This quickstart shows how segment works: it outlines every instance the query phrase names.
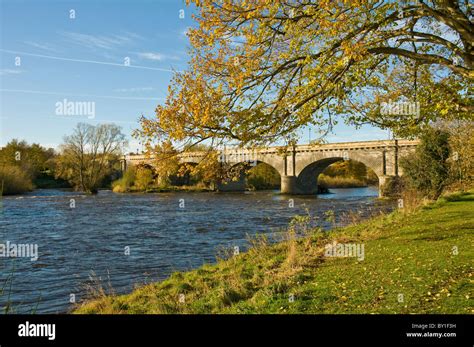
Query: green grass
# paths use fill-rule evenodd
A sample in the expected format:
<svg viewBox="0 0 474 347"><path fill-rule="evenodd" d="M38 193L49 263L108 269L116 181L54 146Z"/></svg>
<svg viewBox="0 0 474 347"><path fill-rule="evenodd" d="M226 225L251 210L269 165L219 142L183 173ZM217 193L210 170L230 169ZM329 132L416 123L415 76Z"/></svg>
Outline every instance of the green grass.
<svg viewBox="0 0 474 347"><path fill-rule="evenodd" d="M442 198L438 202L409 213L398 211L351 226L324 233L315 229L302 238L268 246L262 238L246 253L186 273L175 273L165 281L144 286L127 295L101 297L78 306L74 313L327 313L331 314L366 313L474 313L472 293L474 279L472 266L474 239L474 191ZM334 240L341 243L362 243L365 249L365 260L359 261L355 258L330 258L324 256L324 245ZM184 293L184 303L179 300ZM288 300L292 294L295 301Z"/></svg>
<svg viewBox="0 0 474 347"><path fill-rule="evenodd" d="M318 183L329 188L347 188L366 187L368 186L367 182L352 177L334 176L336 177L328 176L321 173L318 178Z"/></svg>

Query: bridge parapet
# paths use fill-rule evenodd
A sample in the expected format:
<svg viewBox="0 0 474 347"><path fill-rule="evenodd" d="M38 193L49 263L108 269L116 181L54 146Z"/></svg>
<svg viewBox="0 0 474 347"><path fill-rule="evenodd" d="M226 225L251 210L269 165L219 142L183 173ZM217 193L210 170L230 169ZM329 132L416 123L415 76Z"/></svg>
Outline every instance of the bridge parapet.
<svg viewBox="0 0 474 347"><path fill-rule="evenodd" d="M312 144L298 145L294 147L295 153L319 152L338 151L349 150L347 151L364 150L370 150L391 149L397 147L400 149L405 148L415 148L419 142L418 140L376 140L378 141L347 142L324 144ZM232 148L227 148L223 150L216 150L219 152L229 156L237 156L246 154L251 155L281 154L286 147L286 153L291 153L293 149L292 147L279 146L271 146L273 147L255 148L240 148L236 147ZM202 159L209 153L204 151L197 151L195 152L187 152L179 153L177 157L184 159ZM133 162L150 162L154 159L144 154L130 154L125 156L125 160Z"/></svg>

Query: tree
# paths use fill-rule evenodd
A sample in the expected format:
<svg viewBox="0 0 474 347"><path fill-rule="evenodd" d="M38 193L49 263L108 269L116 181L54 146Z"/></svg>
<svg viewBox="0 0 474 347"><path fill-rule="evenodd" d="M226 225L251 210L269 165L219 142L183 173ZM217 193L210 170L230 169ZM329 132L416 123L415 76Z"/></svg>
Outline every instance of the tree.
<svg viewBox="0 0 474 347"><path fill-rule="evenodd" d="M72 135L64 136L64 143L61 147L61 154L56 162L56 176L67 180L78 189L88 193L96 193L102 181L112 170L113 164L117 162L118 158L126 144L125 137L121 132L121 128L113 124L103 124L95 126L84 123L79 123L75 128Z"/></svg>
<svg viewBox="0 0 474 347"><path fill-rule="evenodd" d="M450 122L440 122L435 125L441 130L449 133L449 139L451 154L449 162L450 164L450 182L453 186L453 188L466 190L473 187L474 181L474 122L464 121L454 121Z"/></svg>
<svg viewBox="0 0 474 347"><path fill-rule="evenodd" d="M404 171L404 174L411 186L429 198L436 199L440 196L444 188L449 182L450 165L448 161L450 154L449 133L439 129L427 128L420 139L421 141L414 154L401 160L401 165Z"/></svg>
<svg viewBox="0 0 474 347"><path fill-rule="evenodd" d="M434 77L433 72L434 68L427 66L421 66L416 63L405 62L391 69L384 75L379 74L377 78L368 80L364 88L371 91L351 102L354 111L347 114L347 121L353 124L370 123L386 129L391 129L394 135L400 137L414 137L423 132L423 129L440 120L447 122L472 119L472 111L468 110L473 105L469 93L469 82L461 77L454 74L442 74Z"/></svg>
<svg viewBox="0 0 474 347"><path fill-rule="evenodd" d="M407 81L415 90L419 85L411 80L406 81L401 77L409 73L414 79L426 82L426 97L418 100L425 102L429 117L472 117L472 102L468 97L468 89L473 80L474 38L472 5L467 1L377 1L369 0L347 1L242 1L186 0L198 7L197 21L199 27L190 29L188 34L192 46L189 70L174 75L165 104L157 106L155 119L141 118L141 134L147 137L157 137L180 141L191 139L198 142L207 139L236 140L243 145L270 142L280 137L294 139L299 128L306 125L312 125L324 133L338 121L337 115L345 115L345 121L359 124L367 122L384 127L394 127L402 120L411 129L422 122L419 115L398 117L381 117L380 107L384 94L376 92L385 90L394 91L393 95L384 95L403 101L403 94L407 89ZM404 96L418 102L415 92ZM378 112L364 112L369 105Z"/></svg>
<svg viewBox="0 0 474 347"><path fill-rule="evenodd" d="M152 149L148 148L147 153L153 154L155 158L154 163L154 167L156 172L158 176L158 181L160 185L165 186L169 186L171 176L178 174L179 169L180 167L179 162L178 153L173 146L172 141L165 141L162 143L157 145Z"/></svg>
<svg viewBox="0 0 474 347"><path fill-rule="evenodd" d="M33 189L33 185L29 176L25 171L21 170L18 166L8 165L0 165L0 198L2 195L19 194Z"/></svg>
<svg viewBox="0 0 474 347"><path fill-rule="evenodd" d="M31 178L35 178L39 173L45 170L50 169L51 165L51 161L55 154L52 148L47 149L38 144L34 143L30 145L25 141L20 141L15 138L4 147L0 149L0 165L18 166L25 174Z"/></svg>
<svg viewBox="0 0 474 347"><path fill-rule="evenodd" d="M214 149L212 143L210 145L200 144L195 144L185 147L184 153L198 151L206 153L201 159L197 165L192 165L188 166L189 172L195 179L211 189L216 189L218 182L232 179L232 174L229 169L228 165L222 162L221 153Z"/></svg>

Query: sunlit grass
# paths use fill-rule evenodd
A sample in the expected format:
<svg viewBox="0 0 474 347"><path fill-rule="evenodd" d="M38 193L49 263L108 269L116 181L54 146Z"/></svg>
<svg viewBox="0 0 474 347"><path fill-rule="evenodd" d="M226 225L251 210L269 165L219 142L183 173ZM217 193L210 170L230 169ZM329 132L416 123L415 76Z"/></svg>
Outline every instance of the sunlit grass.
<svg viewBox="0 0 474 347"><path fill-rule="evenodd" d="M76 313L466 313L474 313L472 294L474 280L472 266L474 239L474 191L442 198L436 203L408 212L398 211L352 226L323 233L319 230L309 230L304 237L270 245L262 238L246 253L185 273L175 273L167 280L142 287L127 295L102 297L77 308ZM334 240L340 243L354 243L365 244L365 258L361 262L354 258L329 258L324 256L324 245Z"/></svg>

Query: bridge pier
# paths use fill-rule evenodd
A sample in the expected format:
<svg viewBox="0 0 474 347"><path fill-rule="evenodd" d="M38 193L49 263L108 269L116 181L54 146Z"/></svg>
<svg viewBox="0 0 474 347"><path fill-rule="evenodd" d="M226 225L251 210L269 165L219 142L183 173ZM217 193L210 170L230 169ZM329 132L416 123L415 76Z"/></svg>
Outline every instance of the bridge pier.
<svg viewBox="0 0 474 347"><path fill-rule="evenodd" d="M281 176L281 194L300 195L310 195L319 194L317 185L311 186L312 185L305 186L301 184L296 176ZM385 175L381 175L379 178L379 197L389 197L391 192L384 190L386 184L391 184L392 181L397 179L398 176Z"/></svg>
<svg viewBox="0 0 474 347"><path fill-rule="evenodd" d="M300 195L314 195L322 193L319 186L317 184L315 178L313 182L304 182L299 178L295 176L281 176L281 194Z"/></svg>
<svg viewBox="0 0 474 347"><path fill-rule="evenodd" d="M127 167L127 163L126 156L124 156L123 159L120 160L120 165L122 173L124 173L126 171Z"/></svg>
<svg viewBox="0 0 474 347"><path fill-rule="evenodd" d="M281 178L281 193L284 194L299 194L298 184L296 176L288 176L282 175Z"/></svg>
<svg viewBox="0 0 474 347"><path fill-rule="evenodd" d="M379 191L379 197L383 197L383 188L388 180L390 176L386 175L380 176L379 177L379 187L378 185Z"/></svg>

